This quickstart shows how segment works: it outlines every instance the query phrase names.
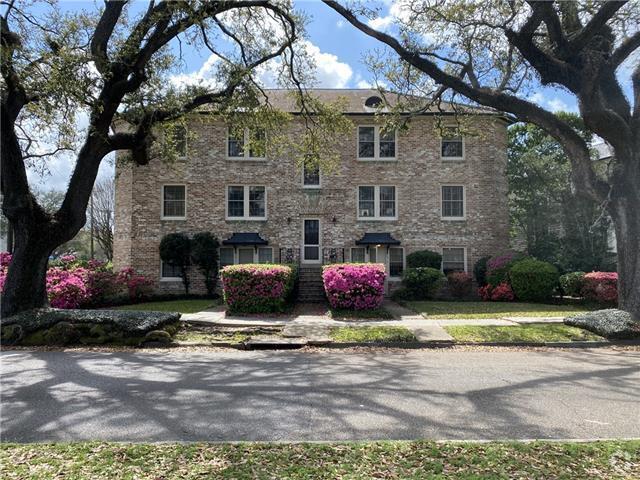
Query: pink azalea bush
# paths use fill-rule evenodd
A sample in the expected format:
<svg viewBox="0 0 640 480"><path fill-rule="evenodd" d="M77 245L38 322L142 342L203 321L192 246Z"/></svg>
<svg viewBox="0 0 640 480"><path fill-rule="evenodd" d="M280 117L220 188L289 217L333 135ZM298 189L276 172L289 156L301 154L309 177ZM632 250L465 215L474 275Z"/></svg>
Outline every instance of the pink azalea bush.
<svg viewBox="0 0 640 480"><path fill-rule="evenodd" d="M102 306L106 304L113 298L127 293L131 300L139 300L151 294L152 281L137 273L131 268L125 268L120 273L115 274L110 263L96 260L82 261L71 255L64 255L59 259L52 261L46 277L47 294L50 305L55 308L69 309ZM12 258L11 254L4 252L0 252L0 292L3 291L8 268Z"/></svg>
<svg viewBox="0 0 640 480"><path fill-rule="evenodd" d="M330 305L333 308L362 310L379 308L383 302L384 292L384 283L386 275L383 264L350 264L346 263L330 265L323 268L323 282L326 295Z"/></svg>
<svg viewBox="0 0 640 480"><path fill-rule="evenodd" d="M488 284L478 290L479 296L485 301L512 301L516 298L511 287L508 283L504 282L499 284L495 287L490 284Z"/></svg>
<svg viewBox="0 0 640 480"><path fill-rule="evenodd" d="M296 275L295 269L290 266L267 264L243 264L223 267L221 277L224 299L229 311L237 313L259 313L282 312L290 301L295 287Z"/></svg>
<svg viewBox="0 0 640 480"><path fill-rule="evenodd" d="M592 272L584 275L583 282L582 293L585 298L589 300L604 304L613 304L617 303L618 297L617 285L618 279L618 274L615 272Z"/></svg>
<svg viewBox="0 0 640 480"><path fill-rule="evenodd" d="M517 261L525 257L524 254L513 251L509 251L493 256L488 260L486 265L487 267L486 276L487 282L496 285L504 282L508 282L508 275L510 267Z"/></svg>

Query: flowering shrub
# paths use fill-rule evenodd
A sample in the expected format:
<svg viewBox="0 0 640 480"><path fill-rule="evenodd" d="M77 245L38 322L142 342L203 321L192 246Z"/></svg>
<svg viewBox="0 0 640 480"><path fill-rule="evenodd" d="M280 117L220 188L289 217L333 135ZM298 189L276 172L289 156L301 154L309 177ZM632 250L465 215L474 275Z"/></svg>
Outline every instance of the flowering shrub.
<svg viewBox="0 0 640 480"><path fill-rule="evenodd" d="M488 284L478 290L479 296L485 301L512 301L516 298L511 287L508 283L503 282L494 287L490 284Z"/></svg>
<svg viewBox="0 0 640 480"><path fill-rule="evenodd" d="M283 311L290 300L294 290L296 278L295 269L289 266L266 264L243 264L223 267L221 275L224 299L230 311L238 313L263 313Z"/></svg>
<svg viewBox="0 0 640 480"><path fill-rule="evenodd" d="M383 301L384 293L384 283L386 275L383 264L354 264L344 263L325 266L322 275L325 292L331 308L363 310L368 309L374 309L380 307Z"/></svg>
<svg viewBox="0 0 640 480"><path fill-rule="evenodd" d="M526 258L524 254L512 251L509 251L505 253L491 257L486 264L486 282L493 285L497 285L504 282L509 282L509 271L512 265L517 261Z"/></svg>
<svg viewBox="0 0 640 480"><path fill-rule="evenodd" d="M592 272L584 275L584 284L582 288L582 293L585 298L603 304L613 304L617 302L618 298L617 286L618 276L616 272Z"/></svg>
<svg viewBox="0 0 640 480"><path fill-rule="evenodd" d="M101 306L106 304L112 298L127 292L131 300L139 300L149 295L153 281L137 273L131 268L124 269L118 274L113 273L111 263L96 260L82 261L71 255L65 255L60 258L51 262L52 266L47 270L46 283L47 293L49 302L52 307L67 309ZM6 252L0 252L0 291L3 290L8 268L12 255Z"/></svg>
<svg viewBox="0 0 640 480"><path fill-rule="evenodd" d="M577 271L564 274L565 275L560 276L559 281L563 294L569 296L578 297L582 295L582 290L584 283L585 272Z"/></svg>
<svg viewBox="0 0 640 480"><path fill-rule="evenodd" d="M450 294L456 298L462 299L470 295L472 288L472 276L465 272L452 272L447 277L449 288Z"/></svg>

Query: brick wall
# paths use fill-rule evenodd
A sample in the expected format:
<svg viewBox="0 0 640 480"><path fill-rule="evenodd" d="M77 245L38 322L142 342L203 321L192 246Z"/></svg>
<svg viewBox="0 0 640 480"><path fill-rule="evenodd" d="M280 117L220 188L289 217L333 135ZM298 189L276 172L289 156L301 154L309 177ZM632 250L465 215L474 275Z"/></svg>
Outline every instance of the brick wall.
<svg viewBox="0 0 640 480"><path fill-rule="evenodd" d="M159 281L160 263L157 245L166 233L210 231L220 239L229 238L233 232L259 232L274 249L275 261L280 247L301 247L303 218L320 218L322 247L345 248L348 261L349 249L366 232L389 232L402 243L406 253L427 248L440 251L442 247L466 247L468 272L479 257L509 248L506 167L506 126L503 120L489 116L476 116L473 123L480 134L465 136L465 161L443 161L440 157L440 141L431 116L413 118L409 130L397 135L397 161L358 161L357 156L357 129L336 139L342 152L340 164L335 170L322 175L322 188L316 191L302 188L302 174L291 159L280 158L263 161L226 159L226 126L211 119L191 123L187 159L170 164L155 159L143 167L117 165L114 263L117 268L129 265L157 280L157 288L163 292L178 292L182 288L179 282ZM226 185L266 185L267 195L267 221L225 221ZM357 185L396 185L397 219L392 221L357 221ZM172 183L186 184L187 188L187 220L161 220L161 185ZM466 193L466 219L461 221L442 221L440 214L440 187L444 184L464 185ZM373 117L352 116L354 124L373 124ZM194 291L202 291L203 287L199 274L192 273ZM290 132L294 135L299 126L293 125Z"/></svg>

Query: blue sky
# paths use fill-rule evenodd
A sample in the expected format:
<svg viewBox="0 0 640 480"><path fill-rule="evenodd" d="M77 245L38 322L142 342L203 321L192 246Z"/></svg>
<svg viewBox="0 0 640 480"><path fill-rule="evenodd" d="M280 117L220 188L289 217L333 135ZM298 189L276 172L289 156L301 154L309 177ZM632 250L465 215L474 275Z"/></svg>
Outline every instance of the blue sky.
<svg viewBox="0 0 640 480"><path fill-rule="evenodd" d="M381 44L355 29L330 8L316 0L296 0L295 7L310 16L307 30L309 43L308 48L317 63L319 86L335 88L362 88L371 84L372 76L363 62L364 55L368 52L382 48ZM30 173L30 180L38 189L64 189L74 163L67 158L58 158L51 163L49 176L43 177ZM547 109L576 111L575 99L570 95L557 89L541 88L532 94L529 98ZM192 49L183 52L186 65L184 75L189 76L197 75L209 57L209 52L198 52ZM95 10L102 2L62 0L59 5L62 10ZM381 20L388 16L393 0L386 0L379 3ZM99 176L113 176L113 166L105 161ZM140 1L132 3L132 13L146 9L146 2Z"/></svg>

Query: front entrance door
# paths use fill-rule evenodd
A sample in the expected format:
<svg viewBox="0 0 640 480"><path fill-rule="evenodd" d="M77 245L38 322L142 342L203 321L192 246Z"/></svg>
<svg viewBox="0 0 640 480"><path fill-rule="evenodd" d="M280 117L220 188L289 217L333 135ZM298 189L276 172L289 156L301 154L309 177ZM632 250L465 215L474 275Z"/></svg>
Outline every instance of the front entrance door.
<svg viewBox="0 0 640 480"><path fill-rule="evenodd" d="M320 246L320 219L303 219L303 243L302 248L303 252L302 259L303 263L321 263Z"/></svg>

